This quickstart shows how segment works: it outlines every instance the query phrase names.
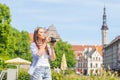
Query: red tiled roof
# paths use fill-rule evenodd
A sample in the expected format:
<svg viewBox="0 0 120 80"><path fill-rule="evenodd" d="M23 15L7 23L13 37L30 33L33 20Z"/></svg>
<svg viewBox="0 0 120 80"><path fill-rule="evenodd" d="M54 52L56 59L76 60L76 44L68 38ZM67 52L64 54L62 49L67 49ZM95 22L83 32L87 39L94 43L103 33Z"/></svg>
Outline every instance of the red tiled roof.
<svg viewBox="0 0 120 80"><path fill-rule="evenodd" d="M84 51L85 47L86 48L98 49L98 52L101 54L99 55L103 55L102 50L102 45L97 45L99 46L93 45L72 45L72 49L75 51Z"/></svg>
<svg viewBox="0 0 120 80"><path fill-rule="evenodd" d="M103 57L102 46L102 45L98 45L100 46L97 46L98 51Z"/></svg>

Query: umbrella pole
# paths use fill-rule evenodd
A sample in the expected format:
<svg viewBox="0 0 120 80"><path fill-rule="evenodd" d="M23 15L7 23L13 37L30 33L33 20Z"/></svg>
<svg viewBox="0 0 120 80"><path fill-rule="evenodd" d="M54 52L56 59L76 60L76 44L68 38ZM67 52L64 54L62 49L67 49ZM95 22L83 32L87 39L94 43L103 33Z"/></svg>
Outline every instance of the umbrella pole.
<svg viewBox="0 0 120 80"><path fill-rule="evenodd" d="M18 71L19 65L17 65L17 80L18 80Z"/></svg>

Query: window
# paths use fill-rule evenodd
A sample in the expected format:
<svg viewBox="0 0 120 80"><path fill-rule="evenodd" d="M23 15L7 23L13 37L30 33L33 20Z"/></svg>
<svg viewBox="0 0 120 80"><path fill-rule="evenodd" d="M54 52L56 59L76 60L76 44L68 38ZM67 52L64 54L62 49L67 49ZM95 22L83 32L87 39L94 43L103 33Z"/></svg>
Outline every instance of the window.
<svg viewBox="0 0 120 80"><path fill-rule="evenodd" d="M96 61L98 61L98 57L96 57Z"/></svg>
<svg viewBox="0 0 120 80"><path fill-rule="evenodd" d="M97 69L98 65L96 62L96 67Z"/></svg>
<svg viewBox="0 0 120 80"><path fill-rule="evenodd" d="M90 65L91 69L92 67L92 62Z"/></svg>

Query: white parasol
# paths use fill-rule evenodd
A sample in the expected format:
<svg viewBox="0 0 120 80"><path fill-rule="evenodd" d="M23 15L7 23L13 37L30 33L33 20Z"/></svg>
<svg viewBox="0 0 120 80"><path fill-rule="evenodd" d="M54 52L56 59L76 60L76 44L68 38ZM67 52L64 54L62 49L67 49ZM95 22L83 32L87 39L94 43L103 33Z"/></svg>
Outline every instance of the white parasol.
<svg viewBox="0 0 120 80"><path fill-rule="evenodd" d="M66 70L67 68L67 64L65 54L63 54L62 59L61 66L61 70Z"/></svg>
<svg viewBox="0 0 120 80"><path fill-rule="evenodd" d="M20 64L26 64L30 65L31 63L31 62L24 59L17 57L19 58L9 59L11 60L6 60L5 63L10 64L16 64L17 66L17 80L18 78L18 68Z"/></svg>
<svg viewBox="0 0 120 80"><path fill-rule="evenodd" d="M10 64L31 64L31 62L24 59L17 57L19 58L15 58L10 60L5 61L5 63Z"/></svg>

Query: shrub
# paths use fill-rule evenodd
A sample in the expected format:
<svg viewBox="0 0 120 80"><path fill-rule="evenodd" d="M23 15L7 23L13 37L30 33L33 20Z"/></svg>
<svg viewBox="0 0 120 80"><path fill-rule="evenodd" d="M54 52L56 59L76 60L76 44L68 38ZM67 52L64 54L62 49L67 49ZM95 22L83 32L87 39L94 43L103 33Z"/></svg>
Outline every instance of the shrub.
<svg viewBox="0 0 120 80"><path fill-rule="evenodd" d="M64 80L64 74L63 76L62 72L58 73L54 71L52 71L52 80Z"/></svg>
<svg viewBox="0 0 120 80"><path fill-rule="evenodd" d="M103 70L102 69L101 74L96 76L91 74L90 76L86 76L81 74L82 75L76 75L74 71L72 70L67 70L65 71L66 75L64 75L62 71L59 73L58 73L54 71L52 71L52 76L53 80L120 80L120 78L119 78L117 73L116 72L114 73L110 72L112 71L107 71Z"/></svg>
<svg viewBox="0 0 120 80"><path fill-rule="evenodd" d="M69 74L75 74L75 71L71 70L67 70L64 72L68 75Z"/></svg>
<svg viewBox="0 0 120 80"><path fill-rule="evenodd" d="M19 71L18 80L30 80L30 75L28 74L28 70L26 69L20 69Z"/></svg>

